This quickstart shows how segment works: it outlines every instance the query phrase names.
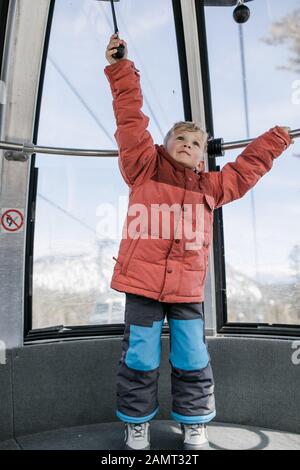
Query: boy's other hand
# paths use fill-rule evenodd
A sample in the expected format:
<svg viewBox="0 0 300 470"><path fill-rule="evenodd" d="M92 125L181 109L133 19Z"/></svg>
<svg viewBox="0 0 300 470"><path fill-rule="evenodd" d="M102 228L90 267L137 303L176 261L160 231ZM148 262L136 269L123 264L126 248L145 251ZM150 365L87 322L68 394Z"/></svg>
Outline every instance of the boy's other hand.
<svg viewBox="0 0 300 470"><path fill-rule="evenodd" d="M128 53L127 43L123 40L118 38L118 34L113 34L110 39L109 43L106 50L105 56L108 61L110 64L114 64L120 61L121 60L127 59ZM117 51L117 47L122 43L125 47L125 51L124 55L122 59L116 59L112 57Z"/></svg>
<svg viewBox="0 0 300 470"><path fill-rule="evenodd" d="M282 130L290 137L289 133L291 130L291 128L290 127L280 126L279 126L281 129ZM294 143L294 140L291 140L291 143Z"/></svg>

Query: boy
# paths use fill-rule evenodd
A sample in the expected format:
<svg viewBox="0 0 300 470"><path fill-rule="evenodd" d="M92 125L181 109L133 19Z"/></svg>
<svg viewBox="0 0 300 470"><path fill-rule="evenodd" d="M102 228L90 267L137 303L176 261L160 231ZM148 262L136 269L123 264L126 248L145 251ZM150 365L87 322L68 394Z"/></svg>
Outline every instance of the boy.
<svg viewBox="0 0 300 470"><path fill-rule="evenodd" d="M172 391L172 418L179 422L183 431L184 449L194 450L201 449L208 445L206 424L215 417L214 385L210 359L206 345L203 309L204 289L212 231L214 209L243 196L272 167L273 159L280 155L291 142L288 129L276 126L252 142L234 162L226 164L221 172L204 172L204 154L207 144L207 133L194 123L182 122L175 124L165 137L164 145L155 145L147 129L149 119L143 114L139 75L132 61L127 59L128 52L126 43L113 34L106 50L106 57L109 63L105 70L113 95L113 105L117 126L115 136L119 150L119 169L130 190L128 213L111 283L113 289L126 293L125 328L121 357L118 370L117 393L117 417L125 423L125 445L127 449L150 449L150 433L149 422L158 412L157 391L161 347L160 336L166 314L170 329L170 355ZM120 60L112 58L121 42L125 47L125 57ZM136 213L140 214L137 224Z"/></svg>

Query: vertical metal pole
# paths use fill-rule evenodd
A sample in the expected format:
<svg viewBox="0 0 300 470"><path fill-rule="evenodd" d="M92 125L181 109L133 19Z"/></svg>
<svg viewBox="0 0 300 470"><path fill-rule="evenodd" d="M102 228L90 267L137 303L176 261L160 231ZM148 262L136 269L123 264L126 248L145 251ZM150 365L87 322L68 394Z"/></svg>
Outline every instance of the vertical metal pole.
<svg viewBox="0 0 300 470"><path fill-rule="evenodd" d="M113 19L115 31L115 35L116 34L118 33L118 29L116 17L114 5L114 2L115 1L111 0L111 4L112 12Z"/></svg>

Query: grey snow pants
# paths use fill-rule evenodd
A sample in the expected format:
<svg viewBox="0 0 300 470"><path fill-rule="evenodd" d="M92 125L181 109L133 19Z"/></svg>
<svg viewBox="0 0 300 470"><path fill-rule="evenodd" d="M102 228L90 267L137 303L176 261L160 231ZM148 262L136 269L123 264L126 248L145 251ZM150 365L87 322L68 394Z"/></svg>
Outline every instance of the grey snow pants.
<svg viewBox="0 0 300 470"><path fill-rule="evenodd" d="M141 423L151 420L158 411L158 400L157 396L161 346L161 333L165 316L166 315L170 331L170 350L169 361L171 366L172 402L172 410L171 417L176 421L186 424L205 423L211 421L215 416L214 383L209 354L206 345L203 307L203 303L171 303L161 302L139 295L126 293L125 320L125 328L122 346L122 354L118 365L117 380L117 406L116 415L122 422Z"/></svg>

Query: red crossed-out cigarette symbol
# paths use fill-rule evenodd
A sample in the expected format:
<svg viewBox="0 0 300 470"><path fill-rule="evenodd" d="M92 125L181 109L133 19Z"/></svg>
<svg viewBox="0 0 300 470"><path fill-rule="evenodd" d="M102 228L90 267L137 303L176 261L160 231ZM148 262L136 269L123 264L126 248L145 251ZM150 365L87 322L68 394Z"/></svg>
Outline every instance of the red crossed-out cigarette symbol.
<svg viewBox="0 0 300 470"><path fill-rule="evenodd" d="M19 230L23 225L24 219L23 214L19 211L15 209L11 209L4 212L4 213L1 218L1 223L5 230L11 232L15 232Z"/></svg>

